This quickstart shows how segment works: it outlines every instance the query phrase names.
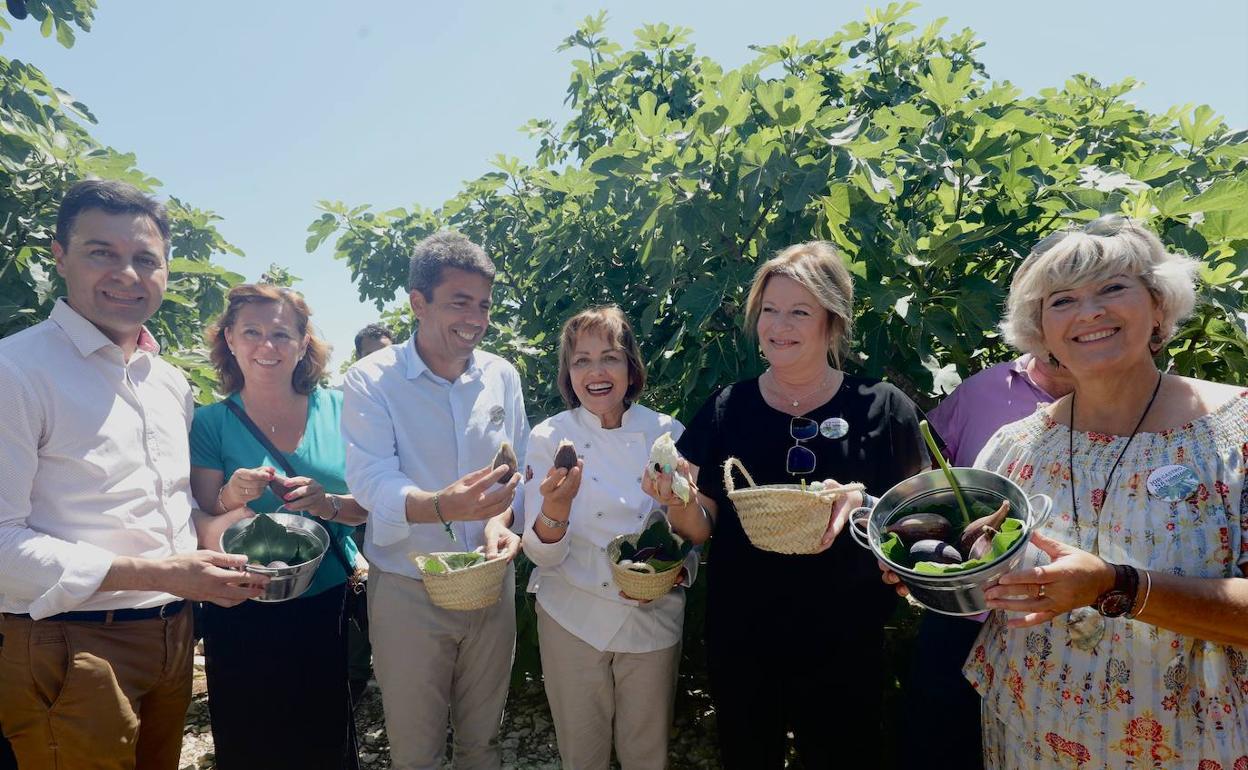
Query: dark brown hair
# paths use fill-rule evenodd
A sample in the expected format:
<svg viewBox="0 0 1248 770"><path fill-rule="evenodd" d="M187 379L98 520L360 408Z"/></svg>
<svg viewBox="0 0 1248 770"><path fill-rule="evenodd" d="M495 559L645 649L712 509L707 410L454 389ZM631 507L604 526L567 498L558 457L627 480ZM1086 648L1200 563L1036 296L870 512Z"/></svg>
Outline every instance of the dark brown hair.
<svg viewBox="0 0 1248 770"><path fill-rule="evenodd" d="M269 284L241 284L232 288L227 297L226 311L207 331L206 340L210 348L210 358L218 374L221 391L229 395L242 389L245 378L226 341L225 330L233 326L242 307L249 304L274 303L285 305L294 313L298 332L308 340L306 352L297 364L292 374L292 386L297 393L306 395L314 389L323 376L329 357L330 347L314 334L309 323L311 312L302 296L294 290Z"/></svg>
<svg viewBox="0 0 1248 770"><path fill-rule="evenodd" d="M632 403L644 388L647 378L645 365L632 327L624 313L615 305L606 305L586 309L569 318L561 330L557 382L562 398L569 409L580 406L580 401L571 385L570 366L576 343L580 336L586 334L601 334L625 352L629 373L629 385L625 395L625 404Z"/></svg>
<svg viewBox="0 0 1248 770"><path fill-rule="evenodd" d="M85 180L73 184L66 193L59 207L55 228L55 240L64 248L68 248L73 226L78 216L86 210L98 209L112 215L123 214L144 215L150 219L160 234L164 244L166 258L169 252L171 237L171 223L165 206L128 183L110 180Z"/></svg>

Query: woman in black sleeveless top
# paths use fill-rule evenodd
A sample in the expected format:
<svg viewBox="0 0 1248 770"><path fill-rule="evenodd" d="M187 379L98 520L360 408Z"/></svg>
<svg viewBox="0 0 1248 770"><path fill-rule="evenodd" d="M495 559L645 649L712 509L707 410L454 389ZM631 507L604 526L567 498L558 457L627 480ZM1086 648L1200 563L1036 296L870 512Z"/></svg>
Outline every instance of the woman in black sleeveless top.
<svg viewBox="0 0 1248 770"><path fill-rule="evenodd" d="M863 483L870 494L879 495L897 482L927 468L929 461L918 432L919 410L901 391L889 384L848 375L834 367L851 331L852 282L832 244L816 242L789 247L759 269L747 305L748 327L756 333L770 368L760 377L731 384L714 393L696 414L677 446L695 474L702 502L669 509L672 521L684 531L715 536L710 555L706 643L724 768L782 768L790 731L804 767L814 770L878 754L881 730L883 626L895 606L895 596L880 586L874 558L846 537L837 537L857 494L836 504L820 553L788 556L753 547L723 486L723 461L738 457L759 485L824 480Z"/></svg>

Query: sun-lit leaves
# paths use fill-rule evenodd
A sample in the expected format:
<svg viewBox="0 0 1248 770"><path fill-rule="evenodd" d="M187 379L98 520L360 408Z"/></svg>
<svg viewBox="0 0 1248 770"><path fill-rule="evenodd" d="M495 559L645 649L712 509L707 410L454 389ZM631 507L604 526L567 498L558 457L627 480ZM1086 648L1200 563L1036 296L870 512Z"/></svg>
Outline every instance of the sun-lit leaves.
<svg viewBox="0 0 1248 770"><path fill-rule="evenodd" d="M135 156L100 145L86 130L96 120L87 107L53 85L36 66L0 56L0 337L10 334L43 320L65 288L53 265L50 249L58 204L66 189L77 180L94 177L127 181L150 193L159 189L160 182L137 169ZM149 325L171 360L184 369L202 402L214 400L215 373L203 352L203 330L223 308L225 292L243 278L212 262L223 253L242 254L216 231L217 215L170 197L167 203L173 229L169 282L166 300ZM38 23L45 37L54 35L67 48L74 42L72 27L89 32L95 0L24 0L29 17L16 23Z"/></svg>
<svg viewBox="0 0 1248 770"><path fill-rule="evenodd" d="M982 44L969 29L947 35L937 23L920 32L905 20L914 5L893 3L823 39L754 46L758 58L731 72L696 54L689 31L658 24L641 29L631 50L609 41L605 15L588 18L560 47L581 57L572 62L567 98L574 114L563 126L537 119L524 128L540 142L530 166L516 159L495 162L498 171L469 183L440 209L374 215L338 205L309 226L310 248L337 233L337 255L349 261L362 297L384 304L402 287L411 244L437 227L456 227L486 246L499 265L494 331L486 343L521 365L532 411L539 416L560 408L553 381L558 324L590 303L617 302L636 323L651 372L650 398L658 407L687 416L716 385L758 372L763 366L743 328L745 292L759 262L786 245L821 237L836 242L857 282L858 335L848 367L894 380L925 405L963 376L1010 355L994 330L1013 271L1032 245L1051 230L1121 211L1148 221L1171 246L1208 262L1200 309L1171 347L1179 371L1242 382L1248 373L1232 364L1248 357L1243 328L1248 132L1230 132L1207 106L1151 115L1126 100L1139 84L1131 78L1108 85L1084 74L1032 97L989 79L976 55Z"/></svg>

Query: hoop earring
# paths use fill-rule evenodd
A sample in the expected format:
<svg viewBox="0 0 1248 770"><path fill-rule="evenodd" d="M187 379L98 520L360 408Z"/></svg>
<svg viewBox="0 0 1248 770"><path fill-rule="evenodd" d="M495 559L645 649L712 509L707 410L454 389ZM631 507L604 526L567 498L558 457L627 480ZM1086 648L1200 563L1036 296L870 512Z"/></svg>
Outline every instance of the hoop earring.
<svg viewBox="0 0 1248 770"><path fill-rule="evenodd" d="M1164 341L1160 333L1160 329L1159 325L1155 325L1153 328L1152 334L1149 341L1150 350L1154 356L1158 354L1164 345Z"/></svg>
<svg viewBox="0 0 1248 770"><path fill-rule="evenodd" d="M1054 367L1060 367L1060 361L1050 352L1048 355L1048 363Z"/></svg>

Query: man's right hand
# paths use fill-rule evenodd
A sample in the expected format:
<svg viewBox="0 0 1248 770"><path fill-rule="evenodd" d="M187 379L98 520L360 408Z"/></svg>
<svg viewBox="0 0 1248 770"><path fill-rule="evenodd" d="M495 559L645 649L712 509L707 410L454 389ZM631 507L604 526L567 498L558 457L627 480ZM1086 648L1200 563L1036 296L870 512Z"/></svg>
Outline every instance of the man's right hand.
<svg viewBox="0 0 1248 770"><path fill-rule="evenodd" d="M495 468L487 466L470 473L438 492L438 509L447 521L468 521L489 519L502 513L512 504L521 475L505 465ZM506 484L498 484L501 480L510 477Z"/></svg>
<svg viewBox="0 0 1248 770"><path fill-rule="evenodd" d="M267 576L243 572L247 559L242 554L228 554L206 550L200 550L158 559L119 556L115 558L109 571L100 585L99 591L133 590L166 592L192 601L207 601L227 607L236 605L247 599L262 595L269 580Z"/></svg>
<svg viewBox="0 0 1248 770"><path fill-rule="evenodd" d="M226 607L234 606L250 598L262 596L269 580L267 576L240 571L247 564L247 557L241 554L226 554L215 551L201 550L176 555L159 561L158 589L192 601L206 601Z"/></svg>

